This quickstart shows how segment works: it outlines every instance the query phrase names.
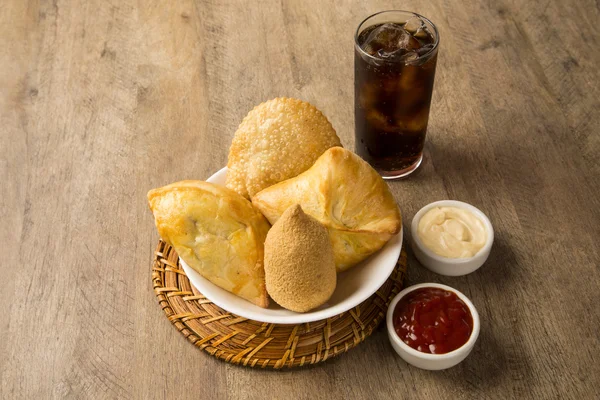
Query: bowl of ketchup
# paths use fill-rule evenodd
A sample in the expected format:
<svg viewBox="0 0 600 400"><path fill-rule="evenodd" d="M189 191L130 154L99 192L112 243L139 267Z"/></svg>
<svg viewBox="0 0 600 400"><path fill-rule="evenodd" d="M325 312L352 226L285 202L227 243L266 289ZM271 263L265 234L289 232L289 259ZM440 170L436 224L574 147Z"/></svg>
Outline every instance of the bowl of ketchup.
<svg viewBox="0 0 600 400"><path fill-rule="evenodd" d="M419 368L430 370L439 370L449 368L459 363L469 355L478 337L480 329L480 323L478 313L469 299L462 293L448 286L434 283L423 283L406 288L393 298L389 306L386 319L389 339L395 351L407 362Z"/></svg>

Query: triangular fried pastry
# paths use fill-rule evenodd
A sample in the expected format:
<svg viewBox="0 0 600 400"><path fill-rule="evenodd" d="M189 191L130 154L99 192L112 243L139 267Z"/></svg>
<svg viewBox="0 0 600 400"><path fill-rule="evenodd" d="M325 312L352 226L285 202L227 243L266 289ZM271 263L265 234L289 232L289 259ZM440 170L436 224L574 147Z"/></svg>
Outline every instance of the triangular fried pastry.
<svg viewBox="0 0 600 400"><path fill-rule="evenodd" d="M378 173L366 162L352 152L339 147L333 147L324 152L317 160L311 168L297 176L262 190L252 198L252 202L273 225L287 208L295 204L300 204L304 212L321 222L328 230L333 247L337 271L343 271L363 260L381 248L391 237L399 232L401 227L401 214L387 185Z"/></svg>
<svg viewBox="0 0 600 400"><path fill-rule="evenodd" d="M188 180L174 183L161 188L151 190L148 194L149 205L154 215L157 229L161 237L174 248L179 255L188 265L214 284L261 307L268 307L263 260L264 252L264 241L270 227L268 222L252 205L248 200L231 190L208 182Z"/></svg>

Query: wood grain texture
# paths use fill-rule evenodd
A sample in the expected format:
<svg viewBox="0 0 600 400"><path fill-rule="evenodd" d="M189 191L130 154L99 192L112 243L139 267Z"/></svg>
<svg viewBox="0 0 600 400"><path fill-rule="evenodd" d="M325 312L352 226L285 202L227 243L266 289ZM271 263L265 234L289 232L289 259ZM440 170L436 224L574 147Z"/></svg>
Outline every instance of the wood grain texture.
<svg viewBox="0 0 600 400"><path fill-rule="evenodd" d="M311 1L4 0L0 5L0 203L4 315L0 327L0 398L240 398L331 399L362 398L596 398L600 396L600 290L600 161L600 51L600 9L596 1L415 1ZM475 273L461 278L440 277L422 268L409 251L409 282L444 282L466 293L478 308L482 321L479 343L465 362L445 372L427 372L409 366L391 352L383 327L358 348L319 367L276 373L229 366L195 349L167 322L154 297L149 266L157 236L145 199L146 190L182 179L204 179L226 163L228 146L239 122L254 105L278 95L293 96L312 102L328 116L346 147L353 148L353 32L360 21L372 12L393 8L415 10L436 22L442 38L425 160L417 174L389 185L404 212L405 228L419 208L434 200L449 198L470 202L488 213L496 229L496 241L487 265Z"/></svg>

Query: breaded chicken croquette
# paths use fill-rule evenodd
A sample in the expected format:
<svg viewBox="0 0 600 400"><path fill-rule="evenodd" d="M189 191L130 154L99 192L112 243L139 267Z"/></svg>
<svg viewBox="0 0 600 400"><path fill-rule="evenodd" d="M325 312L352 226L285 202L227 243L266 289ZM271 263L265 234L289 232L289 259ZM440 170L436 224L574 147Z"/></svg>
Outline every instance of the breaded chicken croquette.
<svg viewBox="0 0 600 400"><path fill-rule="evenodd" d="M250 111L239 126L233 139L228 158L228 170L226 186L249 199L261 190L284 180L294 177L308 169L324 151L331 147L341 146L339 138L327 118L312 104L297 99L287 98L276 98L258 105Z"/></svg>
<svg viewBox="0 0 600 400"><path fill-rule="evenodd" d="M264 255L265 275L267 290L272 299L284 308L297 312L306 312L322 305L329 299L335 290L337 277L333 251L326 228L316 220L304 213L299 205L293 205L285 211L281 217L268 233L264 245L265 251Z"/></svg>

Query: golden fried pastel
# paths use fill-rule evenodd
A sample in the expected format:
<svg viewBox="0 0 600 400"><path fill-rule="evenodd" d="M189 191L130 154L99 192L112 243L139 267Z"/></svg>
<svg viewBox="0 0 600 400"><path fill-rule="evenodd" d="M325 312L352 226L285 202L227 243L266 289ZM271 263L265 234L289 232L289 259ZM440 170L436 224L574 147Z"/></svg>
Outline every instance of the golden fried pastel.
<svg viewBox="0 0 600 400"><path fill-rule="evenodd" d="M276 98L259 105L250 111L239 126L231 145L228 160L228 170L226 186L247 198L251 198L261 190L281 181L294 177L308 169L325 150L334 146L341 146L338 136L326 117L315 107L309 103L297 99L287 98Z"/></svg>
<svg viewBox="0 0 600 400"><path fill-rule="evenodd" d="M149 205L154 215L157 229L161 237L174 248L179 255L188 265L214 284L247 300L261 307L267 307L268 303L263 262L265 238L270 227L268 222L252 205L248 200L231 190L208 182L188 180L174 183L161 188L151 190L148 194Z"/></svg>
<svg viewBox="0 0 600 400"><path fill-rule="evenodd" d="M326 151L314 164L311 168L296 177L267 188L253 196L252 202L273 225L287 208L298 203L304 212L319 221L328 229L333 248L337 271L343 271L361 261L382 247L391 237L399 232L401 227L401 215L389 188L378 173L367 163L353 153L340 147L334 147Z"/></svg>

